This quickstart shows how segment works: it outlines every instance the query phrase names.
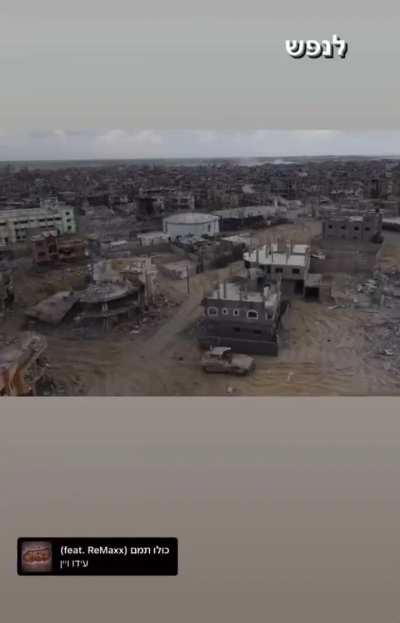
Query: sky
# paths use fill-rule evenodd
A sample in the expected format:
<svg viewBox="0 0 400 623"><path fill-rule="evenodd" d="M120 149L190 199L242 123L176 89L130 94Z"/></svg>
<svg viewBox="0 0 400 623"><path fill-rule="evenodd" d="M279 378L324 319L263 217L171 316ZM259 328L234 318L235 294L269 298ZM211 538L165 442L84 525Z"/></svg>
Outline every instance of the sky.
<svg viewBox="0 0 400 623"><path fill-rule="evenodd" d="M267 130L263 129L251 131L177 130L172 131L154 130L126 130L117 128L106 130L72 130L57 128L53 130L12 132L0 129L0 160L38 160L160 158L277 157L335 155L387 156L396 155L400 156L400 130L386 131L356 132L333 130Z"/></svg>

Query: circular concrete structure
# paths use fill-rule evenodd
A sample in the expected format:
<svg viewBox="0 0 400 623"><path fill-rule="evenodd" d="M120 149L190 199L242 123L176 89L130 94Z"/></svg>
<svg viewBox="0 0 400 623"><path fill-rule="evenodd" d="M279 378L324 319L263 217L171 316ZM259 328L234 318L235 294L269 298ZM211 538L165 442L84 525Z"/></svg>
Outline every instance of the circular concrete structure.
<svg viewBox="0 0 400 623"><path fill-rule="evenodd" d="M213 214L194 212L189 212L185 213L179 213L163 218L163 231L172 239L176 239L177 237L192 236L198 236L207 235L212 236L219 233L219 216Z"/></svg>
<svg viewBox="0 0 400 623"><path fill-rule="evenodd" d="M80 295L80 299L81 303L86 304L106 303L124 298L136 291L134 287L129 284L113 283L101 284L103 285L90 284L86 290Z"/></svg>

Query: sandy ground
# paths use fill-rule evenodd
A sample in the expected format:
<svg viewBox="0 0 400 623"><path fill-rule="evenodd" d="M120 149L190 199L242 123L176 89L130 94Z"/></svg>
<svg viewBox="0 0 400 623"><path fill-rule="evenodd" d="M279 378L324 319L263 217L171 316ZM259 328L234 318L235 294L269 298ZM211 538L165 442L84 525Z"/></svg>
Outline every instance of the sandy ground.
<svg viewBox="0 0 400 623"><path fill-rule="evenodd" d="M256 356L256 371L246 378L204 374L199 366L200 353L195 337L195 326L202 313L200 302L206 289L220 277L232 275L241 268L239 263L227 269L209 272L191 278L189 295L186 281L169 281L164 278L160 281L161 288L172 303L159 321L153 321L137 335L130 334L131 322L110 334L94 339L84 339L75 334L61 331L49 336L48 356L51 363L51 374L63 393L69 395L337 395L400 394L400 377L398 369L377 355L371 340L371 328L377 320L375 315L359 309L330 309L330 305L295 300L283 322L280 354L277 358ZM9 321L9 330L20 325L24 306L40 299L72 281L77 285L84 277L84 270L53 273L50 287L48 275L34 275L16 280L18 310ZM296 242L305 242L318 232L319 224L283 226L278 229ZM400 268L400 235L385 242L383 263L385 268ZM260 241L271 235L268 231L256 233ZM343 274L335 277L336 288L341 285Z"/></svg>

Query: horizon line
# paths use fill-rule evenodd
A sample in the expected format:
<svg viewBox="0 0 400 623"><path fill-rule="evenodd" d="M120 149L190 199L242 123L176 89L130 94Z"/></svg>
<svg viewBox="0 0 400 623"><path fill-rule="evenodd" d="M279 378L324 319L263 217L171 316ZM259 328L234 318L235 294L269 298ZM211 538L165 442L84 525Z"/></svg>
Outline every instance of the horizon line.
<svg viewBox="0 0 400 623"><path fill-rule="evenodd" d="M38 158L26 158L0 159L0 164L5 164L17 162L79 162L102 161L106 162L113 161L117 162L122 161L131 161L146 160L150 161L159 160L236 160L283 159L290 159L297 160L307 158L307 159L324 158L358 158L362 159L377 158L381 158L400 159L400 153L374 153L366 154L326 153L321 154L283 155L263 155L211 156L197 156L193 155L179 156L164 156L106 157L59 158L52 158L48 159Z"/></svg>

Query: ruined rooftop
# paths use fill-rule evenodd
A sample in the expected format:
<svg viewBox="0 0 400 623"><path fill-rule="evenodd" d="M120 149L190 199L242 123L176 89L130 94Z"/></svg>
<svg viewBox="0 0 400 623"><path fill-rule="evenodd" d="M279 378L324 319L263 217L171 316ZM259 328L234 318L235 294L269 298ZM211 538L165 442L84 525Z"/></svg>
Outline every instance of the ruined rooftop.
<svg viewBox="0 0 400 623"><path fill-rule="evenodd" d="M60 323L66 315L79 300L79 296L77 293L70 291L61 291L43 300L26 311L26 315L30 318L43 322L56 325Z"/></svg>
<svg viewBox="0 0 400 623"><path fill-rule="evenodd" d="M251 252L244 252L243 257L244 261L259 265L271 265L299 267L306 267L309 260L310 246L303 244L296 244L292 245L289 243L283 244L273 243L271 244L267 244Z"/></svg>
<svg viewBox="0 0 400 623"><path fill-rule="evenodd" d="M229 281L221 283L206 297L209 299L232 301L240 301L252 303L264 303L266 309L275 306L279 300L279 288L277 284L269 284L260 289L244 287L244 283L241 281Z"/></svg>
<svg viewBox="0 0 400 623"><path fill-rule="evenodd" d="M93 304L113 301L123 298L137 291L137 287L126 281L121 281L119 282L108 282L90 284L86 290L80 295L80 301L84 304Z"/></svg>

